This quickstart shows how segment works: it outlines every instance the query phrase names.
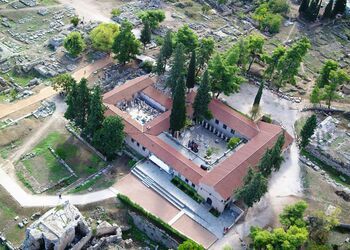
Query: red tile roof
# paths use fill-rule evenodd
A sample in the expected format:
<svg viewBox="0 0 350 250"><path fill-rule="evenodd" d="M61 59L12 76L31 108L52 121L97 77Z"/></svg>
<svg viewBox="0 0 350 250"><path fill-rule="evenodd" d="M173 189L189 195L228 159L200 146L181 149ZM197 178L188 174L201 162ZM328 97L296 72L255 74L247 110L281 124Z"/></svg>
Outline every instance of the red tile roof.
<svg viewBox="0 0 350 250"><path fill-rule="evenodd" d="M215 117L229 127L250 139L248 142L226 159L219 163L209 172L204 171L197 165L187 158L173 147L156 136L169 129L169 119L171 111L171 100L152 86L155 79L148 76L143 76L127 82L123 85L105 94L103 98L104 102L107 107L106 115L112 115L116 114L122 117L125 125L125 132L131 137L142 145L164 162L187 178L196 185L202 183L212 187L225 199L231 196L236 189L240 187L249 167L257 165L267 148L272 147L283 130L280 126L261 122L256 123L216 99L211 100L209 107ZM118 109L115 105L119 100L130 98L140 91L169 109L154 119L143 126L131 118L129 114ZM188 111L192 110L190 106L193 101L196 93L192 91L187 97ZM286 139L285 147L289 145L294 139L285 131Z"/></svg>

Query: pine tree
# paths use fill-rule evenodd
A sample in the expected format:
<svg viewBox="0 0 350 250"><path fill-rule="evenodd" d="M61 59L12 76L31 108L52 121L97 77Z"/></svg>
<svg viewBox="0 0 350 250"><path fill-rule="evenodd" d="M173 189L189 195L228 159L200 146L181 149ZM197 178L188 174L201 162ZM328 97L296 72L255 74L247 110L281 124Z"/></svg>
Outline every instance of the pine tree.
<svg viewBox="0 0 350 250"><path fill-rule="evenodd" d="M332 13L333 9L334 0L330 0L327 5L323 14L322 19L330 19L332 17Z"/></svg>
<svg viewBox="0 0 350 250"><path fill-rule="evenodd" d="M249 168L247 176L244 179L244 186L236 190L236 198L238 199L242 199L244 202L248 207L252 207L254 203L259 201L267 191L268 183L267 179L260 173L254 171L250 169Z"/></svg>
<svg viewBox="0 0 350 250"><path fill-rule="evenodd" d="M196 53L194 49L192 52L192 53L188 69L187 73L187 77L186 84L187 88L190 89L194 87L196 83Z"/></svg>
<svg viewBox="0 0 350 250"><path fill-rule="evenodd" d="M140 40L144 46L144 50L146 46L146 45L150 43L151 41L151 29L148 21L145 21L144 24L144 26L141 32L141 35Z"/></svg>
<svg viewBox="0 0 350 250"><path fill-rule="evenodd" d="M86 78L82 78L79 83L78 86L78 95L76 101L77 102L76 113L75 122L77 126L84 130L86 126L86 120L89 109L90 93L87 84L87 80Z"/></svg>
<svg viewBox="0 0 350 250"><path fill-rule="evenodd" d="M97 130L101 128L103 123L104 117L105 106L103 105L101 91L100 87L97 86L93 88L93 90L90 99L89 111L87 115L87 122L86 127L84 133L89 136L93 137Z"/></svg>
<svg viewBox="0 0 350 250"><path fill-rule="evenodd" d="M302 2L299 8L299 13L302 15L308 10L310 2L309 4L309 0L302 0Z"/></svg>
<svg viewBox="0 0 350 250"><path fill-rule="evenodd" d="M172 94L173 96L175 93L175 91L178 84L183 81L185 74L185 64L184 66L185 61L184 52L184 48L182 44L181 43L176 46L173 62L173 64L171 68L169 76L166 82L169 87L171 88Z"/></svg>
<svg viewBox="0 0 350 250"><path fill-rule="evenodd" d="M337 14L339 14L343 15L345 13L346 7L346 0L336 0L334 6L334 8L332 14L333 17L336 17Z"/></svg>
<svg viewBox="0 0 350 250"><path fill-rule="evenodd" d="M264 83L265 82L261 82L257 93L254 100L253 107L258 107L260 104L261 98L263 93Z"/></svg>
<svg viewBox="0 0 350 250"><path fill-rule="evenodd" d="M182 76L177 83L175 90L171 112L170 119L170 130L174 133L184 128L186 121L186 110L185 89L185 84L184 79Z"/></svg>
<svg viewBox="0 0 350 250"><path fill-rule="evenodd" d="M70 91L69 91L66 99L67 109L64 115L65 118L71 121L75 121L76 116L78 107L77 103L78 91L78 86L76 82L74 81L73 80L71 87Z"/></svg>
<svg viewBox="0 0 350 250"><path fill-rule="evenodd" d="M315 114L311 115L313 116L308 117L305 124L302 129L300 134L301 138L301 143L300 143L302 147L306 147L309 143L309 141L312 135L313 135L317 125L317 119Z"/></svg>
<svg viewBox="0 0 350 250"><path fill-rule="evenodd" d="M198 91L194 101L193 106L194 111L193 116L197 121L201 121L201 120L210 118L210 112L208 108L208 106L211 100L210 89L209 78L208 71L205 71L203 75L201 83L198 89Z"/></svg>
<svg viewBox="0 0 350 250"><path fill-rule="evenodd" d="M131 23L127 21L124 21L121 26L121 30L118 36L117 35L112 46L112 50L118 60L123 64L124 64L135 57L135 56L139 54L140 42L136 38L132 32L133 27Z"/></svg>

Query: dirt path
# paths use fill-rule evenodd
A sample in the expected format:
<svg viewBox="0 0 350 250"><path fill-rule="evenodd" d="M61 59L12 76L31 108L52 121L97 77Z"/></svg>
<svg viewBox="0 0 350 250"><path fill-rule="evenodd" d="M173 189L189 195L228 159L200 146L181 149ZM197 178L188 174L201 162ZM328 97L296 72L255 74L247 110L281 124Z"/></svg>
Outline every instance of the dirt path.
<svg viewBox="0 0 350 250"><path fill-rule="evenodd" d="M14 103L6 104L0 104L0 119L8 115L18 111L25 107L29 106L33 104L41 101L53 96L58 93L50 86L42 89L40 92L25 99L20 100ZM84 77L88 77L97 70L103 68L113 62L112 57L106 57L106 58L99 60L80 69L71 75L78 81Z"/></svg>

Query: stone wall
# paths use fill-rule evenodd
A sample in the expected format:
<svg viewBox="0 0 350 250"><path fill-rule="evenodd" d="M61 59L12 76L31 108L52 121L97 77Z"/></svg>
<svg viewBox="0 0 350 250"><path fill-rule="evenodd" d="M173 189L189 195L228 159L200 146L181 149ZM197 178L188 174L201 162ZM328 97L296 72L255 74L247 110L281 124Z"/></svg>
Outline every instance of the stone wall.
<svg viewBox="0 0 350 250"><path fill-rule="evenodd" d="M345 164L334 159L328 154L327 153L322 151L316 147L310 144L307 148L306 148L308 152L319 159L326 164L330 166L340 172L350 177L350 166L346 166Z"/></svg>
<svg viewBox="0 0 350 250"><path fill-rule="evenodd" d="M156 242L160 243L166 247L170 249L177 249L179 243L164 231L160 229L153 224L151 223L143 217L133 212L129 212L129 214L132 218L134 223L138 229L145 233L149 238Z"/></svg>

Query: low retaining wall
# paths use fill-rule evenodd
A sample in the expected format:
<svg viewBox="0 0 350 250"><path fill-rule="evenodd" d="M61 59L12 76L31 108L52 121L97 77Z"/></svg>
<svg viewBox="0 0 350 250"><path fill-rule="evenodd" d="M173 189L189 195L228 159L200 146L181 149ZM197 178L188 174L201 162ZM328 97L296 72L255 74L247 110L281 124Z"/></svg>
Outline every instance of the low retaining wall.
<svg viewBox="0 0 350 250"><path fill-rule="evenodd" d="M350 166L346 166L345 164L334 159L328 154L320 150L316 147L311 145L308 145L306 148L307 151L311 154L316 157L323 162L333 168L345 175L350 177Z"/></svg>
<svg viewBox="0 0 350 250"><path fill-rule="evenodd" d="M138 215L134 212L129 212L130 217L131 216L136 227L143 232L151 239L156 242L160 243L166 247L170 249L177 249L179 243L168 234L164 231L160 229L140 215Z"/></svg>

